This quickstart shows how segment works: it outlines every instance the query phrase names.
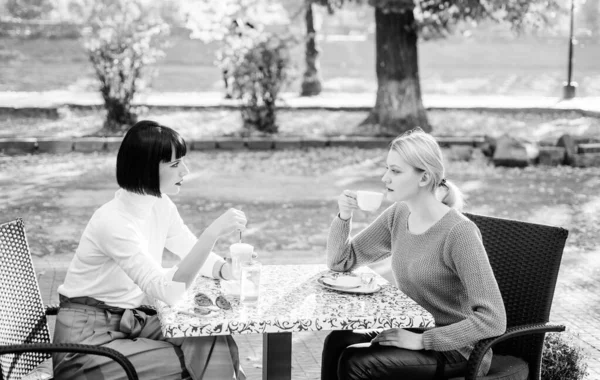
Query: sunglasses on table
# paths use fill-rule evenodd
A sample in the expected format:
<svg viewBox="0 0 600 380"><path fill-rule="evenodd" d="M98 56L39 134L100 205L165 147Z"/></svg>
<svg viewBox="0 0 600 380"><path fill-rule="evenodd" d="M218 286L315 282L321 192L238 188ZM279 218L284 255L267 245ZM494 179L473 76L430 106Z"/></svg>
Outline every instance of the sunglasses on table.
<svg viewBox="0 0 600 380"><path fill-rule="evenodd" d="M231 306L230 302L222 295L217 296L214 301L210 297L204 293L199 292L194 297L194 301L196 305L195 312L202 315L208 314L212 311L211 308L217 307L224 310L230 310Z"/></svg>

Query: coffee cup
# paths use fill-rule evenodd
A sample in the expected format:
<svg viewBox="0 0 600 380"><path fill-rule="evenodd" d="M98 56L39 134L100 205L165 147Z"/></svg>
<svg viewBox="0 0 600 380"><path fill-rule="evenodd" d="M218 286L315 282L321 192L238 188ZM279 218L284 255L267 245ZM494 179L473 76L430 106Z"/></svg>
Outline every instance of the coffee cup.
<svg viewBox="0 0 600 380"><path fill-rule="evenodd" d="M377 210L380 206L382 202L383 198L383 193L368 191L357 191L357 200L358 206L361 210L368 211L373 211Z"/></svg>

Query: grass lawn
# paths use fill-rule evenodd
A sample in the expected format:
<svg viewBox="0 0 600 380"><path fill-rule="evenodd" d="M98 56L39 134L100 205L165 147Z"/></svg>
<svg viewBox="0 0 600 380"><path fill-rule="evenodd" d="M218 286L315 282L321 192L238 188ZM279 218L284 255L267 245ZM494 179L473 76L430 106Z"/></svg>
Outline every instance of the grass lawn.
<svg viewBox="0 0 600 380"><path fill-rule="evenodd" d="M524 38L507 41L495 41L460 39L448 39L436 41L420 41L419 46L420 78L424 94L473 94L561 96L563 83L567 76L567 40ZM58 89L89 90L95 85L92 69L79 41L66 39L58 40L0 38L0 91L38 91ZM220 91L223 86L219 70L214 63L216 44L205 44L197 40L174 38L165 53L165 58L156 64L157 74L151 82L154 91ZM376 88L374 39L371 35L366 41L320 41L321 52L320 61L324 92L374 92ZM600 94L600 45L595 41L582 41L575 46L573 79L579 83L578 96L592 96ZM304 48L300 46L292 52L299 79L304 69ZM299 82L295 81L289 91L299 91Z"/></svg>

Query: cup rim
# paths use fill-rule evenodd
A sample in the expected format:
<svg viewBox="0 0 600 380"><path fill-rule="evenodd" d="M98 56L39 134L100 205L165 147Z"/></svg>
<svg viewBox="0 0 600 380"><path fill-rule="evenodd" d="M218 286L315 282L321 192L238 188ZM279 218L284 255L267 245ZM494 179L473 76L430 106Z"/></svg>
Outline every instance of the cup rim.
<svg viewBox="0 0 600 380"><path fill-rule="evenodd" d="M241 243L237 242L239 243L234 243L229 246L229 252L232 253L241 254L250 253L254 252L254 246L250 244L246 243Z"/></svg>
<svg viewBox="0 0 600 380"><path fill-rule="evenodd" d="M360 193L367 195L383 195L383 192L374 191L368 190L358 190L356 191L357 195Z"/></svg>

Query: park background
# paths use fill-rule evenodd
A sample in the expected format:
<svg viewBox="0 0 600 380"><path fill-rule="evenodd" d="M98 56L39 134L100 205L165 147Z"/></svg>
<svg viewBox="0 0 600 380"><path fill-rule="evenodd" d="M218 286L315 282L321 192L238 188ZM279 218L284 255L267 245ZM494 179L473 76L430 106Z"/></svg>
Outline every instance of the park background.
<svg viewBox="0 0 600 380"><path fill-rule="evenodd" d="M256 247L264 263L323 263L327 229L335 213L335 197L345 188L379 189L385 150L342 147L312 147L277 151L192 151L187 155L192 173L187 184L175 201L193 231L201 231L227 207L241 207L250 218L247 240ZM506 132L525 139L554 141L567 132L575 136L598 136L600 125L598 114L570 110L508 109L514 99L553 99L560 104L567 73L569 39L568 14L562 14L547 29L515 34L508 25L485 22L475 26L463 24L444 39L419 40L419 72L424 100L438 96L461 107L441 107L427 111L435 134L457 137L491 135L497 137ZM477 149L468 160L448 160L448 176L467 193L468 211L566 227L570 230L551 320L566 323L576 345L588 353L589 379L600 378L600 312L598 305L600 258L599 218L600 202L596 189L600 182L598 168L529 166L525 169L496 167ZM0 94L17 95L19 100L0 105L0 138L87 136L102 126L102 102L96 104L97 80L79 38L79 24L58 7L41 19L23 20L2 15L0 45ZM56 292L85 225L95 209L111 198L116 188L113 178L115 152L0 155L0 204L6 219L24 218L45 302L57 302ZM323 91L311 104L334 100L342 108L351 99L373 99L376 88L373 8L349 5L329 15L323 7L315 7ZM193 98L201 94L217 100L224 96L221 71L215 63L219 41L207 42L174 20L164 57L151 66L157 70L139 99L152 94ZM578 84L576 100L600 98L600 6L597 0L576 3L573 78ZM236 109L202 107L201 101L198 107L147 108L141 116L156 119L181 131L185 139L202 139L210 136L233 135L241 123ZM344 127L361 122L366 110L302 110L292 108L280 112L281 136L344 135ZM311 334L294 338L294 379L318 378L319 351L323 336ZM279 8L269 26L273 32L292 25L302 34L303 22L300 2L278 0ZM260 340L245 335L242 340L244 366L253 374L260 372ZM470 102L487 96L497 99L496 107L470 110ZM293 62L300 75L304 64L304 48L301 44L293 49ZM359 212L355 217L355 233L372 221L373 214ZM301 75L284 90L290 100L298 97ZM59 103L91 98L92 107L64 107ZM216 252L225 252L231 242L226 239L217 243ZM36 109L27 99L43 99ZM2 0L0 10L10 1Z"/></svg>

